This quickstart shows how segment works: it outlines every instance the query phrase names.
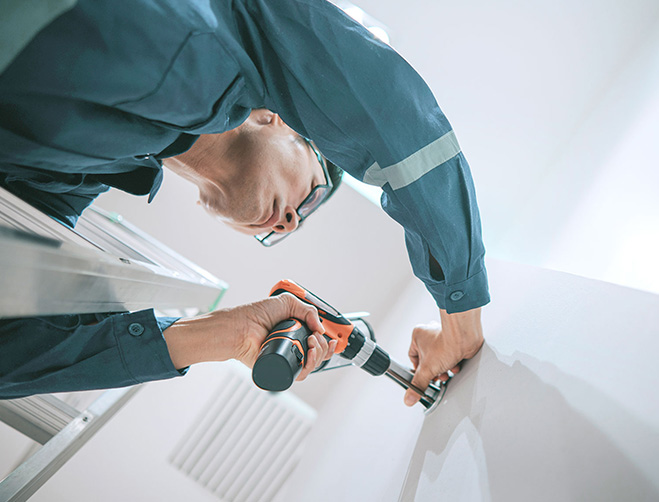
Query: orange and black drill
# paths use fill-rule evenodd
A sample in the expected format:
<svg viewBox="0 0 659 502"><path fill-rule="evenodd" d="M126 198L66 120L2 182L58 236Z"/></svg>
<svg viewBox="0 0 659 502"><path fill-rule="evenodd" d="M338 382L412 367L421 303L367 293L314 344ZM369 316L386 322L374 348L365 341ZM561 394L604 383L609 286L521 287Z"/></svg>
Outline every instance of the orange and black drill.
<svg viewBox="0 0 659 502"><path fill-rule="evenodd" d="M412 384L413 373L396 362L376 343L372 336L367 336L351 321L360 320L370 332L370 326L361 318L348 319L327 303L301 286L290 280L282 280L271 289L270 296L286 293L291 293L303 301L316 307L321 321L325 329L325 336L328 340L337 339L335 354L375 376L385 374L406 389L410 388L416 391L421 397L420 401L428 412L438 404L445 390L445 385L433 383L424 391ZM258 387L271 391L283 391L290 387L304 365L308 349L307 339L311 332L304 323L296 319L288 319L278 323L265 339L252 371L253 380Z"/></svg>

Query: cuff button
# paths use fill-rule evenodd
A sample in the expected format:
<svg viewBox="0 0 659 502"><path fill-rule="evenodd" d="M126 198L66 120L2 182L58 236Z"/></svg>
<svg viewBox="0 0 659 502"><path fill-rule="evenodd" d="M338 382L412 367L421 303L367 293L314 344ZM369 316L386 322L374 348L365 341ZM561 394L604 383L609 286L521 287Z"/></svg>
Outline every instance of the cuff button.
<svg viewBox="0 0 659 502"><path fill-rule="evenodd" d="M129 334L136 337L142 335L144 331L144 327L139 323L131 323L128 327Z"/></svg>
<svg viewBox="0 0 659 502"><path fill-rule="evenodd" d="M453 291L455 292L451 293L450 298L453 301L458 301L462 299L464 295L465 294L461 291Z"/></svg>

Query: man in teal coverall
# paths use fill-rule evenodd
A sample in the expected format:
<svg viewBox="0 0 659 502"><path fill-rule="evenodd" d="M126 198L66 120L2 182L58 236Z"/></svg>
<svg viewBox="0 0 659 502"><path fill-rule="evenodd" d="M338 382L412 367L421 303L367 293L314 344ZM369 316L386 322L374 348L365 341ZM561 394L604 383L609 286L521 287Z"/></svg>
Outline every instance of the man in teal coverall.
<svg viewBox="0 0 659 502"><path fill-rule="evenodd" d="M198 185L203 206L237 229L270 244L296 229L300 221L327 199L338 180L336 164L356 178L383 187L382 208L404 227L407 247L415 275L423 281L440 309L441 325L420 326L413 331L409 354L416 369L415 384L424 389L432 378L447 379L447 371L459 371L459 362L476 354L483 342L479 308L489 301L479 214L469 168L450 126L424 81L402 58L335 7L322 0L214 0L210 2L81 0L38 32L0 75L0 184L70 227L96 196L112 187L153 199L161 183L163 164ZM0 397L16 397L36 393L120 386L181 375L194 362L235 358L252 365L264 335L278 321L291 316L305 320L315 333L302 379L334 350L320 335L323 329L313 309L288 296L186 319L156 317L152 310L121 314L0 320ZM139 337L129 335L128 326L136 323L145 328ZM408 390L406 404L413 404L419 397Z"/></svg>

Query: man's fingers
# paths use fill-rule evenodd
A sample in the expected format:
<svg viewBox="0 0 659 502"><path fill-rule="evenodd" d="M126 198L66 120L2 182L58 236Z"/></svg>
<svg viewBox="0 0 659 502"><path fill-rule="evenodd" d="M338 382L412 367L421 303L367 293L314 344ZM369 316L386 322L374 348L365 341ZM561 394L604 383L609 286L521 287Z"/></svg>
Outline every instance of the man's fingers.
<svg viewBox="0 0 659 502"><path fill-rule="evenodd" d="M325 329L320 320L317 309L314 306L306 304L295 298L296 302L296 308L300 310L300 314L295 314L292 316L299 319L303 319L305 323L313 333L314 332L319 333L319 335L325 334Z"/></svg>
<svg viewBox="0 0 659 502"><path fill-rule="evenodd" d="M327 354L325 358L323 359L327 360L330 359L335 352L338 344L338 340L334 339L333 340L329 342L329 349Z"/></svg>
<svg viewBox="0 0 659 502"><path fill-rule="evenodd" d="M425 390L434 376L426 367L420 366L412 380L412 384L421 390ZM404 401L407 406L412 406L418 402L421 396L413 389L408 389L405 394Z"/></svg>
<svg viewBox="0 0 659 502"><path fill-rule="evenodd" d="M308 348L307 355L304 366L295 381L301 381L308 377L310 373L314 371L321 364L323 360L330 358L333 352L336 347L337 341L333 340L328 343L324 336L317 334L311 334L307 340Z"/></svg>
<svg viewBox="0 0 659 502"><path fill-rule="evenodd" d="M408 352L408 356L415 370L418 368L419 360L419 355L417 347L413 339L409 349Z"/></svg>
<svg viewBox="0 0 659 502"><path fill-rule="evenodd" d="M320 359L318 356L317 342L316 338L312 334L308 339L307 343L309 348L307 352L305 363L300 373L296 379L296 381L300 381L305 379L315 368Z"/></svg>
<svg viewBox="0 0 659 502"><path fill-rule="evenodd" d="M316 367L318 359L319 361L318 353L318 349L315 347L308 351L306 364L303 368L297 380L304 380Z"/></svg>
<svg viewBox="0 0 659 502"><path fill-rule="evenodd" d="M454 367L448 372L443 373L433 378L433 382L438 380L442 382L446 383L449 379L460 371L461 367L460 365L457 365Z"/></svg>
<svg viewBox="0 0 659 502"><path fill-rule="evenodd" d="M326 359L329 351L329 344L327 340L322 334L318 334L311 335L316 338L317 344L318 349L319 347L319 355L317 365L319 365L322 361Z"/></svg>
<svg viewBox="0 0 659 502"><path fill-rule="evenodd" d="M408 351L408 355L410 359L417 359L417 361L419 356L418 349L418 348L416 344L415 338L413 337Z"/></svg>
<svg viewBox="0 0 659 502"><path fill-rule="evenodd" d="M313 306L303 302L293 295L289 293L284 293L273 298L279 299L284 307L285 311L281 317L275 323L281 320L292 317L302 320L312 332L316 332L322 334L326 331L320 320L317 309Z"/></svg>

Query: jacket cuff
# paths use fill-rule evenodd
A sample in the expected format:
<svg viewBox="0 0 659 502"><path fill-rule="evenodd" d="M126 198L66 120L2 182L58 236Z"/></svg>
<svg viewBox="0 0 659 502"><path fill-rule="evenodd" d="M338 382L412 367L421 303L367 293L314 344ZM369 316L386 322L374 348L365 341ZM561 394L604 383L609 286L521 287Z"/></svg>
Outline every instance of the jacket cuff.
<svg viewBox="0 0 659 502"><path fill-rule="evenodd" d="M161 380L183 375L187 372L187 368L179 371L174 366L171 360L163 334L164 330L180 318L173 317L164 317L156 318L154 311L150 309L131 313L121 314L113 316L115 338L118 346L123 365L128 374L138 383L156 380Z"/></svg>
<svg viewBox="0 0 659 502"><path fill-rule="evenodd" d="M445 310L449 313L463 312L486 305L490 300L487 275L486 270L483 268L480 272L461 282L449 285L444 282L426 283L426 287L435 300L438 307Z"/></svg>

